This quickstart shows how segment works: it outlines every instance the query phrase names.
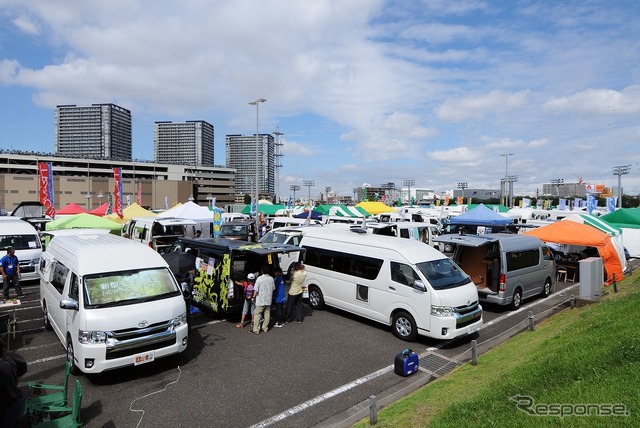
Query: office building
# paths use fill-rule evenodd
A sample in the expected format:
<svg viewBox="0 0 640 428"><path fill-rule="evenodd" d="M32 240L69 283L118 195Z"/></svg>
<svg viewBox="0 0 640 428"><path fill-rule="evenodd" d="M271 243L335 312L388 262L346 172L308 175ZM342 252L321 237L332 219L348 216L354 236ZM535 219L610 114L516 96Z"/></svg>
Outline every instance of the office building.
<svg viewBox="0 0 640 428"><path fill-rule="evenodd" d="M198 120L175 123L170 121L159 121L154 123L154 159L160 163L164 163L197 166L214 166L214 126L205 121Z"/></svg>
<svg viewBox="0 0 640 428"><path fill-rule="evenodd" d="M226 135L225 146L226 144L226 167L231 168L236 170L236 193L255 195L255 188L256 170L257 170L259 188L259 194L261 198L269 198L273 197L275 190L275 146L273 134L259 134L257 141L255 135ZM256 157L256 143L258 144L257 151L257 160Z"/></svg>
<svg viewBox="0 0 640 428"><path fill-rule="evenodd" d="M11 211L23 201L39 201L38 162L51 162L53 172L54 208L58 210L73 202L88 210L96 208L103 203L109 201L113 202L114 183L113 167L122 167L122 187L124 207L140 199L141 205L153 209L160 210L173 207L177 203L192 200L203 207L214 203L218 208L225 208L235 202L235 170L224 167L187 166L141 161L130 162L62 157L44 153L32 153L0 151L0 210Z"/></svg>
<svg viewBox="0 0 640 428"><path fill-rule="evenodd" d="M94 104L90 106L62 105L57 106L55 112L55 130L54 149L56 154L61 156L130 161L132 157L132 134L131 115L130 111L114 104Z"/></svg>

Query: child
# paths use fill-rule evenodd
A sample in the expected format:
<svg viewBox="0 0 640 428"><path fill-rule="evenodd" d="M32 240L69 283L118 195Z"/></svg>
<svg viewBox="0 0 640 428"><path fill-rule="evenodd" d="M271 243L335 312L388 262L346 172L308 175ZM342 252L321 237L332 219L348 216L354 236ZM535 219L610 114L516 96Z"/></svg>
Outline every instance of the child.
<svg viewBox="0 0 640 428"><path fill-rule="evenodd" d="M253 273L247 274L247 280L243 284L244 289L245 297L240 323L236 324L236 328L243 328L245 324L245 318L250 309L251 315L251 323L253 324L254 319L255 303L252 303L253 294L254 290L255 276Z"/></svg>
<svg viewBox="0 0 640 428"><path fill-rule="evenodd" d="M273 301L274 301L276 308L276 322L274 326L280 328L284 326L285 316L285 309L286 297L285 282L280 268L276 268L274 282L275 282L274 297Z"/></svg>

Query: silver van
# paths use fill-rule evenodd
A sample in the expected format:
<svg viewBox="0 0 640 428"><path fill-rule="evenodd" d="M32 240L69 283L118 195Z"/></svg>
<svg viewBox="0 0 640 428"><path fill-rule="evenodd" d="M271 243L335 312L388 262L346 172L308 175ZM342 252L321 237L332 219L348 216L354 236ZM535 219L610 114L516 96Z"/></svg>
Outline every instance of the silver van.
<svg viewBox="0 0 640 428"><path fill-rule="evenodd" d="M455 249L452 258L471 278L476 285L480 301L500 305L509 305L512 310L518 309L524 299L538 295L547 297L555 285L556 267L552 252L543 241L535 237L513 234L496 233L481 235L460 235L454 234L435 237L436 241L455 244Z"/></svg>

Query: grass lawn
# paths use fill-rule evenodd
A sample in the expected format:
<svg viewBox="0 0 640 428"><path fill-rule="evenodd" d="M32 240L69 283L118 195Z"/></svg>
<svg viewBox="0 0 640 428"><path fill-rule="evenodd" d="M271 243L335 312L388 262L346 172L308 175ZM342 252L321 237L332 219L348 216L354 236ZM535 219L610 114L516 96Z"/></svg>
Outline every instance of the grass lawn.
<svg viewBox="0 0 640 428"><path fill-rule="evenodd" d="M566 310L536 325L536 330L524 332L479 357L477 366L466 364L409 396L379 411L377 427L524 427L640 427L640 269L617 285L619 293L609 290L600 303ZM354 426L369 427L368 418ZM597 411L609 416L594 415ZM611 414L625 414L628 416L615 416ZM535 416L534 412L547 416Z"/></svg>

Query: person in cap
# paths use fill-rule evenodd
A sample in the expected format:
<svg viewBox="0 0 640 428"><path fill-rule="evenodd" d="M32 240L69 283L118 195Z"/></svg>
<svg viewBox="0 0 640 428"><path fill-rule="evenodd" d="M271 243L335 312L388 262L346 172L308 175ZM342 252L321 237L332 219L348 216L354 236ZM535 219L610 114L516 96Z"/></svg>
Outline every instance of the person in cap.
<svg viewBox="0 0 640 428"><path fill-rule="evenodd" d="M0 259L0 273L2 274L3 282L3 296L4 300L9 300L9 291L11 284L14 287L19 298L24 297L20 283L20 270L19 261L15 253L15 249L12 247L7 247L7 254Z"/></svg>
<svg viewBox="0 0 640 428"><path fill-rule="evenodd" d="M245 319L250 310L251 316L251 322L253 325L255 308L255 303L253 299L255 279L255 275L252 273L247 274L247 280L242 283L245 298L243 306L241 318L240 323L236 324L236 328L243 328L245 324Z"/></svg>

